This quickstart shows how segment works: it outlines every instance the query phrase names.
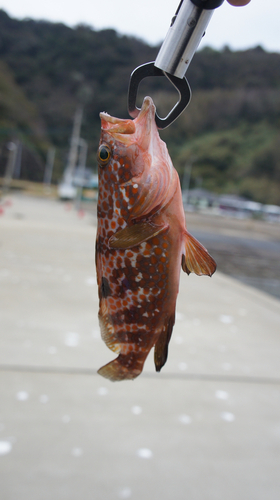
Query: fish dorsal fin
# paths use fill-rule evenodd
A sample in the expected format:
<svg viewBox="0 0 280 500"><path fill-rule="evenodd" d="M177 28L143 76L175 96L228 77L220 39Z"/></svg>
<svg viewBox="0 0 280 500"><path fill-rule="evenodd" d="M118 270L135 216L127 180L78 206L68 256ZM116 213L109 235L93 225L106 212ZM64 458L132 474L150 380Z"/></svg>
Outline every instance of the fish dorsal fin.
<svg viewBox="0 0 280 500"><path fill-rule="evenodd" d="M155 367L157 372L159 372L166 362L168 355L168 346L172 333L173 328L175 321L175 312L168 319L168 320L159 336L157 341L155 345L154 356Z"/></svg>
<svg viewBox="0 0 280 500"><path fill-rule="evenodd" d="M216 269L216 264L214 260L203 245L197 240L191 234L186 231L185 240L185 252L182 256L182 270L188 274L192 272L198 275L205 275L212 276Z"/></svg>
<svg viewBox="0 0 280 500"><path fill-rule="evenodd" d="M167 230L169 226L167 224L157 225L149 221L142 221L126 227L113 235L109 240L109 244L110 248L121 249L126 249L131 248L140 244L161 233Z"/></svg>

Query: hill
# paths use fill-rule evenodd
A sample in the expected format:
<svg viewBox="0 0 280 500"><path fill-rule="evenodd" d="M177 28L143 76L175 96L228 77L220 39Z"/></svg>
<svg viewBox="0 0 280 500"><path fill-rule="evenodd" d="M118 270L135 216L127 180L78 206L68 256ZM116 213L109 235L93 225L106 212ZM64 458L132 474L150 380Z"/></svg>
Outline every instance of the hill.
<svg viewBox="0 0 280 500"><path fill-rule="evenodd" d="M43 164L40 156L40 152L45 150L49 144L47 139L44 122L41 120L35 105L27 99L24 93L20 87L14 80L12 73L4 62L0 60L0 142L1 146L0 165L0 172L5 170L7 162L9 142L19 140L23 145L21 156L21 174L30 180L39 181L42 179L43 171Z"/></svg>
<svg viewBox="0 0 280 500"><path fill-rule="evenodd" d="M155 59L159 47L151 47L138 39L120 35L113 30L96 31L86 25L78 26L74 29L58 24L27 19L22 21L10 18L4 11L0 9L0 71L1 101L8 104L2 108L0 127L0 143L2 154L0 158L0 174L4 172L6 143L18 136L30 154L28 166L21 174L26 178L40 178L48 146L53 145L57 150L54 179L58 179L65 165L74 114L78 104L85 106L81 136L89 142L88 166L95 169L95 156L100 130L99 112L104 110L118 117L127 118L127 90L130 73L138 65ZM280 83L280 54L267 53L260 47L245 51L233 52L226 48L219 52L206 47L195 55L187 75L193 92L191 104L179 119L161 134L167 144L175 166L183 177L186 166L193 164L191 185L199 185L217 192L229 192L247 196L257 201L280 204L280 157L279 153ZM148 94L152 96L161 115L168 111L177 96L164 80L155 78L142 82L139 94L139 105L143 96ZM11 93L18 97L11 98Z"/></svg>

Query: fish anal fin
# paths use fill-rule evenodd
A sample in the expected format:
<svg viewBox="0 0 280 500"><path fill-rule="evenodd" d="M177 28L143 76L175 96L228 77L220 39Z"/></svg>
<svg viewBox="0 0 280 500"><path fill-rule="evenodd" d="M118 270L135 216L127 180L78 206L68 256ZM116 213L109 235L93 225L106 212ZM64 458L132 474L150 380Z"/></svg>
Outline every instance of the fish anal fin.
<svg viewBox="0 0 280 500"><path fill-rule="evenodd" d="M111 236L109 240L109 244L110 248L119 249L127 249L139 245L155 236L156 236L167 230L169 226L167 224L157 225L149 221L141 221L143 222L138 222L126 227L118 232Z"/></svg>
<svg viewBox="0 0 280 500"><path fill-rule="evenodd" d="M168 354L168 346L172 333L173 328L175 321L175 312L168 319L168 320L159 336L157 341L155 345L154 354L154 359L156 370L158 373L165 364L167 360Z"/></svg>
<svg viewBox="0 0 280 500"><path fill-rule="evenodd" d="M191 233L186 232L185 239L185 252L182 258L182 270L188 274L192 272L198 275L205 275L212 276L216 269L216 264L214 260L203 245L190 234Z"/></svg>
<svg viewBox="0 0 280 500"><path fill-rule="evenodd" d="M100 309L98 314L101 336L106 345L110 349L114 352L119 353L120 351L120 345L114 330L114 327L110 319L110 315L107 306L106 299L100 299Z"/></svg>

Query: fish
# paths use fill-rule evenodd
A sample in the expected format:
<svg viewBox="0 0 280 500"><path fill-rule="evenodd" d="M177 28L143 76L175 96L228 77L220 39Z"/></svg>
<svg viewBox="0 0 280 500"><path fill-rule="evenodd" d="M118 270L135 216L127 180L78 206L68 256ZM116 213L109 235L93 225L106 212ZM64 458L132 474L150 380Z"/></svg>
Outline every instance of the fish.
<svg viewBox="0 0 280 500"><path fill-rule="evenodd" d="M140 375L149 352L154 347L155 370L159 372L166 362L168 354L168 347L175 321L175 312L181 267L185 273L210 276L216 271L216 263L205 248L187 230L178 173L173 165L165 143L161 140L155 121L155 106L150 96L144 99L139 115L134 119L118 119L104 112L100 113L101 123L101 135L97 154L99 187L97 211L96 262L99 303L99 321L102 338L107 346L119 356L97 370L99 374L112 381L131 380Z"/></svg>

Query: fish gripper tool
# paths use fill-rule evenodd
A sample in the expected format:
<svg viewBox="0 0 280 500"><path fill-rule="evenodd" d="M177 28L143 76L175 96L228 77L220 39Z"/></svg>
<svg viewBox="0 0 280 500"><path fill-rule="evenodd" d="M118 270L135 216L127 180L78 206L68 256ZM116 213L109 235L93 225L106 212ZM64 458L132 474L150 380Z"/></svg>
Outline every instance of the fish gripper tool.
<svg viewBox="0 0 280 500"><path fill-rule="evenodd" d="M158 129L164 129L177 119L190 102L191 98L191 90L187 80L185 74L203 36L213 14L215 9L222 5L224 0L181 0L176 12L173 18L169 29L155 61L144 64L136 68L132 73L130 78L128 94L128 110L131 117L134 118L139 114L140 109L136 107L137 92L140 83L143 78L150 76L166 76L177 90L180 96L177 103L165 118L160 118L157 113L155 118Z"/></svg>

